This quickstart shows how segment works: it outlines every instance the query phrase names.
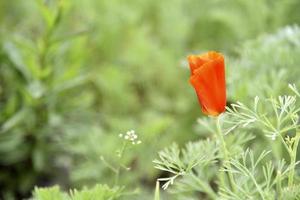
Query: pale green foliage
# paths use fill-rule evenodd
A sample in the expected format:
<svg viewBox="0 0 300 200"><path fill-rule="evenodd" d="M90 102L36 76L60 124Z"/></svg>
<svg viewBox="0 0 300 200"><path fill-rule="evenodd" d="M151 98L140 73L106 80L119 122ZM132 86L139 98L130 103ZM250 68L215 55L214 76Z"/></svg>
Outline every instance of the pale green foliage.
<svg viewBox="0 0 300 200"><path fill-rule="evenodd" d="M255 40L248 41L240 48L236 49L236 50L240 58L229 61L227 65L227 72L228 93L231 99L235 99L249 104L249 100L257 96L263 97L278 96L285 93L287 84L292 83L299 84L299 79L300 69L299 67L300 59L299 55L300 51L300 28L297 26L288 26L278 31L274 34L264 35Z"/></svg>
<svg viewBox="0 0 300 200"><path fill-rule="evenodd" d="M232 167L232 170L223 170L236 175L235 182L237 191L233 192L230 188L220 188L220 195L222 199L234 200L243 199L267 199L271 200L275 198L275 196L280 196L274 192L273 188L276 184L280 184L281 181L286 178L289 168L286 168L284 160L278 163L278 166L271 161L265 162L263 160L269 152L264 151L259 155L255 158L253 152L248 149L241 155L241 158L231 159L229 162ZM276 172L274 169L276 165ZM265 164L261 164L262 161Z"/></svg>
<svg viewBox="0 0 300 200"><path fill-rule="evenodd" d="M255 99L253 109L248 107L243 104L239 102L236 104L231 104L231 108L227 108L229 120L225 121L231 125L227 133L239 126L245 127L254 123L258 123L264 133L274 141L277 137L284 137L288 131L295 130L300 127L298 123L299 118L298 113L300 111L300 107L296 107L296 97L292 96L280 96L277 98L271 98L266 100L264 104L269 103L272 107L272 112L266 113L267 110L265 106L263 109L259 109L259 100L258 96Z"/></svg>
<svg viewBox="0 0 300 200"><path fill-rule="evenodd" d="M155 168L168 172L174 175L174 176L166 178L160 178L159 181L167 181L162 187L166 190L170 184L172 185L177 177L184 176L188 174L194 176L192 169L199 165L203 167L215 161L217 156L216 153L218 149L215 143L208 140L206 141L201 141L193 143L188 143L184 149L180 150L176 144L174 144L169 148L167 148L163 151L159 152L159 160L152 161L156 164Z"/></svg>
<svg viewBox="0 0 300 200"><path fill-rule="evenodd" d="M295 186L287 188L285 188L283 189L283 193L282 197L283 196L285 200L300 200L300 185L295 185Z"/></svg>
<svg viewBox="0 0 300 200"><path fill-rule="evenodd" d="M80 190L70 190L69 193L64 192L60 191L59 187L57 186L52 187L48 188L36 188L34 191L33 196L33 200L90 200L94 199L101 200L114 200L119 198L122 194L122 188L110 188L106 185L97 185L92 188L88 189L89 188L84 188Z"/></svg>
<svg viewBox="0 0 300 200"><path fill-rule="evenodd" d="M209 183L212 180L217 177L218 169L218 159L220 159L221 155L219 155L220 151L218 141L209 139L196 142L189 142L181 151L175 143L169 148L167 148L159 153L159 159L154 161L156 168L170 173L173 176L157 179L160 181L165 182L162 189L166 189L176 181L175 187L171 191L176 194L185 193L189 193L196 191L206 193L212 196L215 196L214 192ZM254 137L248 137L244 134L240 134L228 140L232 149L231 153L237 153L241 151L242 145Z"/></svg>
<svg viewBox="0 0 300 200"><path fill-rule="evenodd" d="M256 199L271 200L276 198L280 199L285 198L284 193L290 190L289 199L295 199L299 197L295 189L299 183L297 153L300 131L299 133L298 115L300 108L298 101L300 96L279 96L278 98L263 99L255 98L253 106L249 107L239 102L230 106L220 119L222 127L222 132L225 136L226 145L229 151L229 160L222 156L223 154L220 141L218 137L214 137L208 140L204 140L188 145L181 150L175 145L159 153L159 160L155 160L156 168L170 173L171 176L157 179L164 182L163 188L165 189L174 184L171 191L193 199L196 198L197 192L201 192L203 199L223 199L229 200ZM204 120L199 119L200 124L208 129L212 134L216 135L217 130L209 120ZM232 184L224 178L224 174L230 174L233 178ZM290 85L290 88L298 95L298 91L295 86ZM262 133L253 139L251 132ZM264 146L257 148L258 144ZM246 137L249 132L250 136Z"/></svg>

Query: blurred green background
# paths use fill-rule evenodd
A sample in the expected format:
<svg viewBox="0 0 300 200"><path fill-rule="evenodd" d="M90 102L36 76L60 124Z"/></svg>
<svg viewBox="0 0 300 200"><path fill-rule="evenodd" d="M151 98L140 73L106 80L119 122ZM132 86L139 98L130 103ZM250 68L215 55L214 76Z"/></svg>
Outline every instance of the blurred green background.
<svg viewBox="0 0 300 200"><path fill-rule="evenodd" d="M300 0L163 0L132 0L128 1L116 0L16 0L10 1L0 0L0 199L18 199L30 197L33 186L49 186L57 184L64 189L91 186L98 183L113 185L112 172L101 160L101 155L112 163L120 162L115 155L122 142L118 135L132 129L136 131L142 144L136 146L126 153L121 162L130 167L130 171L120 174L120 184L131 190L139 188L138 194L129 197L129 199L151 199L156 180L160 175L153 167L152 161L156 156L157 151L175 142L181 144L199 137L195 119L201 115L199 106L192 87L188 84L189 72L185 57L191 53L199 53L209 50L219 51L226 54L228 94L228 102L238 101L251 102L254 95L281 94L289 82L299 83L300 30L296 25L300 23Z"/></svg>

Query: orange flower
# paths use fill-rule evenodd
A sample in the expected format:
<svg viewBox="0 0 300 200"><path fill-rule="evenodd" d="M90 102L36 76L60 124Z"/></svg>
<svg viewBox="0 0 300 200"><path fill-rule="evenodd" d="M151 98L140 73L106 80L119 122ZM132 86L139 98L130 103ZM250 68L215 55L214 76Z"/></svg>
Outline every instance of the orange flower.
<svg viewBox="0 0 300 200"><path fill-rule="evenodd" d="M202 112L208 115L217 116L225 111L226 101L226 92L225 73L224 58L222 54L212 51L207 52L207 53L199 55L192 55L188 56L188 59L191 71L190 83L193 85L197 94L199 102L202 108Z"/></svg>

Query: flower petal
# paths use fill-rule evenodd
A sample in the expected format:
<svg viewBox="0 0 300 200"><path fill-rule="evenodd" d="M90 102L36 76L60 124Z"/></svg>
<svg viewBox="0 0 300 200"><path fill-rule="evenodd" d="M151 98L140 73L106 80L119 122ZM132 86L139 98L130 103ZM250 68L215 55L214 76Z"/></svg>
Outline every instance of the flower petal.
<svg viewBox="0 0 300 200"><path fill-rule="evenodd" d="M215 52L210 52L201 56L200 56L203 61L205 57L206 62L199 67L194 69L192 73L193 73L190 79L191 84L193 85L196 91L198 98L199 102L201 105L202 111L206 114L215 116L223 112L224 112L226 104L226 95L225 76L224 59L222 55Z"/></svg>

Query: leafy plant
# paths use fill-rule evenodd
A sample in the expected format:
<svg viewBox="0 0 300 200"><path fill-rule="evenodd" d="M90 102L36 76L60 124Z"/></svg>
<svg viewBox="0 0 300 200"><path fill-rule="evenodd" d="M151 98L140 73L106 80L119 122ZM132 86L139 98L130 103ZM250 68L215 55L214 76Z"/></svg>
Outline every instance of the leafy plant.
<svg viewBox="0 0 300 200"><path fill-rule="evenodd" d="M52 187L43 189L44 188L36 188L33 193L33 200L89 200L93 199L102 200L111 200L118 199L122 194L122 188L110 188L106 185L97 185L92 188L88 189L89 188L84 188L81 190L72 190L71 189L69 193L67 193L60 191L59 187L57 186Z"/></svg>
<svg viewBox="0 0 300 200"><path fill-rule="evenodd" d="M182 150L182 156L180 156L180 151L176 145L159 153L159 160L154 160L158 169L169 172L173 176L157 179L166 183L162 186L165 190L172 184L176 185L172 192L183 194L186 193L196 198L198 191L203 199L284 199L283 191L288 190L293 191L298 184L299 177L295 172L299 163L296 159L299 140L299 132L298 115L300 108L298 103L299 93L295 86L289 85L297 96L281 96L276 99L266 99L263 104L256 96L252 109L241 103L233 104L229 107L224 115L220 117L215 129L211 129L217 137L210 141L201 141L195 144L198 148L186 148ZM222 141L223 136L216 134L219 132L227 136L236 137L235 141L240 141L240 130L247 127L258 129L267 137L267 141L263 142L259 139L250 137L242 142L228 143L228 140ZM241 152L228 151L229 146L232 149L238 148L246 149ZM298 193L294 192L289 195L292 200L298 198ZM286 149L278 155L277 149L282 150L281 145ZM286 152L288 156L288 163L287 165L284 156ZM253 145L265 145L259 149ZM176 183L175 179L181 176L181 180ZM251 133L251 129L247 129L246 132ZM201 123L207 125L207 120ZM242 135L241 139L246 135ZM209 176L212 172L213 176Z"/></svg>
<svg viewBox="0 0 300 200"><path fill-rule="evenodd" d="M273 34L263 35L256 39L249 41L242 45L238 50L239 57L229 61L228 70L228 93L233 101L237 100L242 101L246 104L250 103L249 98L251 99L256 96L265 97L274 97L286 93L286 85L292 83L299 84L298 74L300 73L299 68L297 67L300 60L298 56L300 47L300 30L298 26L288 26L279 30Z"/></svg>
<svg viewBox="0 0 300 200"><path fill-rule="evenodd" d="M0 191L0 198L8 198L27 196L34 184L47 184L52 181L52 177L59 176L63 171L63 167L56 165L57 155L62 154L63 150L58 144L58 139L66 120L63 120L68 112L76 107L77 102L72 100L75 94L70 91L79 89L86 81L86 76L80 73L83 71L76 65L72 65L71 60L58 62L57 58L61 56L68 57L68 52L64 50L63 41L58 41L57 31L61 22L63 16L67 6L62 2L50 8L40 1L36 1L43 16L44 24L38 28L37 35L33 40L19 35L13 36L2 42L1 49L1 54L0 77L1 82L0 139L1 146L0 151L1 158L0 163ZM66 65L71 65L67 67L62 67ZM44 178L46 174L48 177Z"/></svg>

